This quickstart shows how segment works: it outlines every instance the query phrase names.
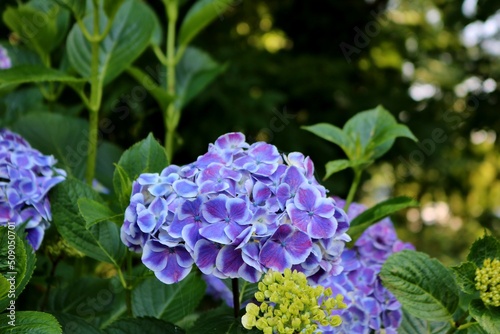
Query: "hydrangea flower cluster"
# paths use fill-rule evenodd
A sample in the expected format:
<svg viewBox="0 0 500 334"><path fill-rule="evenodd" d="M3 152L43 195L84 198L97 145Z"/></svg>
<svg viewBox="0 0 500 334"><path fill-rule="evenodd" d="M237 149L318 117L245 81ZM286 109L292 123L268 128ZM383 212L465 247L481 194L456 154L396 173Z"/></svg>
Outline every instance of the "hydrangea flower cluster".
<svg viewBox="0 0 500 334"><path fill-rule="evenodd" d="M378 275L383 264L391 254L407 249L414 250L413 244L405 243L398 239L392 222L387 218L367 228L357 241L352 249L345 250L342 255L344 270L340 275L329 277L319 283L326 287L330 287L334 293L341 293L345 298L347 309L333 312L342 317L343 321L341 327L336 329L325 327L322 333L385 333L389 334L396 333L402 319L401 305L393 295L383 285ZM366 209L362 204L352 203L347 211L350 220ZM343 200L337 199L338 205L345 204Z"/></svg>
<svg viewBox="0 0 500 334"><path fill-rule="evenodd" d="M257 328L266 334L279 333L316 333L319 325L335 327L340 325L342 321L339 315L332 315L333 311L347 307L343 302L343 296L339 294L332 298L332 292L330 288L325 289L320 285L313 287L307 284L306 276L302 273L286 268L283 274L269 270L258 285L259 290L254 294L259 305L252 303L247 304L246 313L242 318L242 324L247 329Z"/></svg>
<svg viewBox="0 0 500 334"><path fill-rule="evenodd" d="M337 206L332 198L326 197L326 189L316 181L312 160L300 153L280 154L275 146L260 141L249 146L242 133L229 133L220 137L193 163L181 167L174 165L166 167L160 174L150 173L143 174L133 183L130 204L126 210L124 223L121 229L121 239L132 251L143 252L142 261L163 282L168 284L180 281L188 275L194 263L205 275L213 275L219 278L242 278L250 282L257 282L263 273L270 269L282 272L288 267L304 273L310 280L317 282L324 277L337 274L342 270L340 255L349 236L345 233L350 224L344 211Z"/></svg>
<svg viewBox="0 0 500 334"><path fill-rule="evenodd" d="M7 69L11 67L12 66L11 61L7 53L7 50L1 46L0 47L0 70L3 69Z"/></svg>
<svg viewBox="0 0 500 334"><path fill-rule="evenodd" d="M14 221L16 227L23 226L27 234L28 241L35 250L39 248L44 236L45 229L48 228L51 217L50 205L47 194L51 188L66 179L66 171L54 167L56 161L53 156L46 156L30 146L21 136L3 128L0 132L0 226L4 226Z"/></svg>
<svg viewBox="0 0 500 334"><path fill-rule="evenodd" d="M483 263L483 267L476 269L475 278L475 285L476 289L480 292L480 297L484 304L489 306L498 307L500 306L500 262L498 259L494 259L486 258Z"/></svg>

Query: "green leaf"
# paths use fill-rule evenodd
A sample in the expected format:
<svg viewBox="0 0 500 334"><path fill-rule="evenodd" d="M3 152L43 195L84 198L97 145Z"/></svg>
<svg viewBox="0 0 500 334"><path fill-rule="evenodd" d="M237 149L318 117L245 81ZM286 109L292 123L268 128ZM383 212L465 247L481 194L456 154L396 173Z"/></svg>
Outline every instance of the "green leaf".
<svg viewBox="0 0 500 334"><path fill-rule="evenodd" d="M150 8L143 2L135 0L126 0L124 4L120 7L113 21L110 32L100 44L99 53L98 79L105 85L110 82L130 66L134 60L138 58L149 44L154 28L154 14ZM90 78L91 74L91 44L84 36L79 26L75 24L68 36L66 48L70 62L74 69L85 78ZM91 14L84 19L84 23L90 33L93 31L93 18ZM103 14L100 18L100 24L102 30L108 20Z"/></svg>
<svg viewBox="0 0 500 334"><path fill-rule="evenodd" d="M42 58L46 58L62 41L67 31L69 23L69 12L64 8L53 3L42 0L36 0L20 6L16 8L12 7L8 7L3 14L3 19L5 23L12 31L16 32L27 45L38 53Z"/></svg>
<svg viewBox="0 0 500 334"><path fill-rule="evenodd" d="M150 277L139 283L132 293L132 308L134 316L139 317L150 316L174 323L178 322L193 312L199 304L205 293L206 286L203 280L197 274L192 273L179 283L168 285L161 282L155 277Z"/></svg>
<svg viewBox="0 0 500 334"><path fill-rule="evenodd" d="M425 320L434 321L450 321L459 303L458 288L452 274L447 268L435 259L430 259L428 255L420 252L405 250L397 253L392 254L384 264L380 273L380 276L385 287L389 289L408 312L414 316Z"/></svg>
<svg viewBox="0 0 500 334"><path fill-rule="evenodd" d="M225 306L203 313L197 320L194 325L189 331L189 334L235 334L249 331L244 329L241 323L241 318L235 318L232 309L226 306Z"/></svg>
<svg viewBox="0 0 500 334"><path fill-rule="evenodd" d="M492 236L484 236L483 238L476 240L472 246L468 255L467 260L473 263L478 267L482 268L484 260L488 258L495 259L500 259L500 241Z"/></svg>
<svg viewBox="0 0 500 334"><path fill-rule="evenodd" d="M182 23L179 31L178 44L185 47L188 45L193 38L217 17L221 15L233 2L232 0L198 0L188 11Z"/></svg>
<svg viewBox="0 0 500 334"><path fill-rule="evenodd" d="M0 98L0 127L5 126L9 127L22 116L34 111L44 108L43 101L43 96L37 87L27 87L18 89Z"/></svg>
<svg viewBox="0 0 500 334"><path fill-rule="evenodd" d="M52 113L42 112L32 113L20 118L12 127L12 130L20 134L35 148L46 154L52 154L58 161L58 167L64 168L67 172L78 178L84 178L88 150L89 126L88 122L80 118ZM113 164L117 161L122 151L114 145L104 141L98 141L96 176L105 186L110 187L112 178L114 170Z"/></svg>
<svg viewBox="0 0 500 334"><path fill-rule="evenodd" d="M68 313L57 312L55 313L51 313L58 321L62 327L63 333L80 334L103 334L100 330L82 318Z"/></svg>
<svg viewBox="0 0 500 334"><path fill-rule="evenodd" d="M500 307L486 307L480 299L477 299L470 302L469 309L470 315L476 320L487 333L498 333L498 329L500 328Z"/></svg>
<svg viewBox="0 0 500 334"><path fill-rule="evenodd" d="M475 274L477 267L474 263L470 262L465 262L457 266L451 267L455 274L457 281L458 286L462 289L462 291L469 294L473 294L477 292L475 285Z"/></svg>
<svg viewBox="0 0 500 334"><path fill-rule="evenodd" d="M0 78L0 85L11 84L33 83L46 82L62 82L67 83L71 82L75 83L82 82L85 80L79 78L73 77L63 72L54 69L50 69L40 65L20 65L2 71Z"/></svg>
<svg viewBox="0 0 500 334"><path fill-rule="evenodd" d="M361 160L374 160L380 157L388 151L392 146L396 137L405 137L413 140L418 141L411 131L404 125L398 124L390 112L381 106L377 106L376 108L358 113L346 122L343 128L343 132L350 137L353 142L359 143L359 149L351 152L350 158L354 157Z"/></svg>
<svg viewBox="0 0 500 334"><path fill-rule="evenodd" d="M466 328L456 331L456 334L489 334L492 332L488 332L478 323L474 323Z"/></svg>
<svg viewBox="0 0 500 334"><path fill-rule="evenodd" d="M59 285L50 291L48 306L48 310L54 313L58 320L60 314L77 316L87 322L96 328L102 328L108 325L126 313L125 291L116 276L110 279L106 279L94 277L83 277L64 285ZM73 326L75 325L62 320L63 330L67 326ZM69 329L67 332L72 333Z"/></svg>
<svg viewBox="0 0 500 334"><path fill-rule="evenodd" d="M4 49L6 49L12 63L12 67L23 65L41 65L42 63L40 57L36 53L31 50L20 45L12 45L7 41L2 41L0 44Z"/></svg>
<svg viewBox="0 0 500 334"><path fill-rule="evenodd" d="M85 1L83 0L51 0L71 11L76 18L81 18L84 16L85 12Z"/></svg>
<svg viewBox="0 0 500 334"><path fill-rule="evenodd" d="M7 334L24 334L28 333L33 334L61 334L62 332L61 327L55 317L47 313L31 311L16 311L15 318L15 327L9 324L10 319L5 314L0 317L0 332Z"/></svg>
<svg viewBox="0 0 500 334"><path fill-rule="evenodd" d="M32 248L24 238L19 236L16 232L6 227L0 227L0 254L3 254L0 258L0 271L2 275L2 292L0 295L0 312L6 309L11 304L11 300L17 299L24 289L31 278L36 264L36 257ZM15 291L14 296L11 295L10 290L11 285L10 280L14 277L15 279ZM9 245L12 249L12 245L15 245L15 259L11 259L9 252ZM8 290L5 290L5 279L9 279L8 284ZM7 274L14 271L14 275Z"/></svg>
<svg viewBox="0 0 500 334"><path fill-rule="evenodd" d="M417 318L410 314L403 308L403 317L402 322L398 330L398 334L420 334L424 333L431 334L440 334L445 333L451 328L450 323L446 322L432 322L425 320Z"/></svg>
<svg viewBox="0 0 500 334"><path fill-rule="evenodd" d="M324 180L328 179L333 174L343 170L347 168L351 167L351 162L348 160L344 159L340 159L338 160L330 161L325 165L326 173L323 179Z"/></svg>
<svg viewBox="0 0 500 334"><path fill-rule="evenodd" d="M121 319L113 323L104 330L104 334L123 334L136 333L159 334L181 334L185 332L182 329L172 324L158 319L150 318L133 319L127 318L129 319Z"/></svg>
<svg viewBox="0 0 500 334"><path fill-rule="evenodd" d="M123 209L128 205L132 181L136 179L141 173L160 173L168 164L166 154L164 148L156 140L150 132L147 138L135 144L124 152L117 164L113 178L114 187Z"/></svg>
<svg viewBox="0 0 500 334"><path fill-rule="evenodd" d="M118 267L125 254L125 245L121 242L120 237L119 227L114 223L107 221L87 227L87 223L80 214L77 202L81 198L86 198L97 201L102 201L98 194L88 185L72 177L68 177L65 182L58 185L53 191L51 198L53 220L59 232L71 246L85 254L99 261L103 261L111 263Z"/></svg>
<svg viewBox="0 0 500 334"><path fill-rule="evenodd" d="M350 153L354 148L355 145L351 138L344 133L343 130L333 125L326 123L319 123L314 125L308 126L302 126L301 128L310 132L320 137L341 147L346 154L350 157Z"/></svg>
<svg viewBox="0 0 500 334"><path fill-rule="evenodd" d="M127 73L131 75L134 79L146 89L157 102L162 110L166 110L167 106L173 99L173 97L167 93L165 89L156 84L156 83L147 73L136 67L132 66L127 69Z"/></svg>
<svg viewBox="0 0 500 334"><path fill-rule="evenodd" d="M181 109L186 105L205 88L218 76L226 70L227 66L219 64L211 58L208 54L197 48L189 47L185 51L184 55L176 68L176 88L178 108Z"/></svg>
<svg viewBox="0 0 500 334"><path fill-rule="evenodd" d="M123 217L123 214L116 214L106 205L96 201L86 198L81 198L77 201L80 214L85 220L87 229L96 224L105 221L114 221L118 218Z"/></svg>
<svg viewBox="0 0 500 334"><path fill-rule="evenodd" d="M396 212L411 207L419 207L419 202L409 197L401 196L399 197L394 197L379 203L363 212L351 221L349 230L349 234L353 239L361 234L367 227Z"/></svg>
<svg viewBox="0 0 500 334"><path fill-rule="evenodd" d="M108 18L113 19L121 6L124 2L124 0L104 0L103 3L103 8Z"/></svg>

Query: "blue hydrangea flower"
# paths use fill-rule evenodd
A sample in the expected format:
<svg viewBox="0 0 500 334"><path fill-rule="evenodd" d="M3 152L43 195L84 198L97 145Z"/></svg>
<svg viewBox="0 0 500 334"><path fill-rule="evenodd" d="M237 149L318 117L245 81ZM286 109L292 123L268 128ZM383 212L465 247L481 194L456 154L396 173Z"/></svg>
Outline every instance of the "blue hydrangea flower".
<svg viewBox="0 0 500 334"><path fill-rule="evenodd" d="M8 55L7 50L1 46L0 47L0 70L3 69L7 69L11 67L12 65L11 60Z"/></svg>
<svg viewBox="0 0 500 334"><path fill-rule="evenodd" d="M56 161L53 156L46 156L31 147L21 136L6 129L0 129L0 226L4 226L10 222L14 222L17 228L23 228L27 233L27 240L36 251L39 247L43 239L45 230L49 227L51 216L50 204L47 195L50 189L65 179L66 175L65 171L54 167Z"/></svg>
<svg viewBox="0 0 500 334"><path fill-rule="evenodd" d="M121 240L132 250L143 253L143 262L165 283L175 282L185 277L194 263L204 274L220 278L241 278L254 283L269 269L282 271L286 268L292 268L305 273L313 283L325 277L339 273L342 269L340 256L345 244L350 238L346 233L349 223L347 216L343 210L338 207L333 199L326 197L326 189L314 179L314 166L310 158L296 152L285 155L280 154L275 146L262 142L249 145L242 133L227 133L209 145L206 153L198 157L195 162L182 166L170 165L159 174L141 174L133 183L130 201L121 230ZM190 263L184 256L187 252L193 258Z"/></svg>
<svg viewBox="0 0 500 334"><path fill-rule="evenodd" d="M356 242L353 248L343 252L341 256L344 269L340 275L328 277L319 283L326 287L331 287L334 294L340 293L345 297L344 301L348 306L345 310L334 311L341 316L343 320L341 326L334 329L325 327L322 333L341 333L345 334L352 333L396 333L402 319L401 305L397 300L383 285L378 275L385 260L393 253L406 249L414 250L413 244L405 243L398 239L392 222L387 218L369 227ZM366 209L362 204L352 203L349 208L347 215L352 219ZM336 198L336 204L344 206L344 200Z"/></svg>

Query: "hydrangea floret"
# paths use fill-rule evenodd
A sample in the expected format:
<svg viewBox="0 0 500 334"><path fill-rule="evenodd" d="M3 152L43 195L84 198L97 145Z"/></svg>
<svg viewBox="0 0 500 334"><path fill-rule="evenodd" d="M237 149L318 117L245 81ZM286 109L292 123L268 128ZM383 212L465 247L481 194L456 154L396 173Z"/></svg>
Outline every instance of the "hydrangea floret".
<svg viewBox="0 0 500 334"><path fill-rule="evenodd" d="M270 269L282 272L288 267L304 273L311 281L316 282L325 277L337 274L342 270L340 255L349 236L345 233L350 224L344 211L338 207L333 199L326 197L327 190L318 183L314 176L314 165L310 158L296 152L285 155L280 154L275 146L264 142L246 143L243 133L229 133L220 137L193 163L183 166L170 165L160 173L144 173L133 182L130 201L121 230L121 240L132 250L142 253L142 261L163 282L168 284L180 281L188 274L194 264L206 275L212 275L219 278L242 278L250 282L258 282L263 273Z"/></svg>
<svg viewBox="0 0 500 334"><path fill-rule="evenodd" d="M391 254L405 249L414 250L413 244L405 243L398 239L392 222L387 218L366 229L357 241L352 249L346 250L342 253L342 262L345 270L338 276L332 276L319 282L323 286L331 288L334 293L340 293L345 297L346 309L333 312L342 317L343 321L339 328L322 327L322 333L385 333L389 334L396 333L402 319L401 305L392 293L384 287L378 275L383 264ZM349 208L347 214L350 220L354 218L366 209L362 204L352 203ZM338 205L344 204L344 200L336 199Z"/></svg>
<svg viewBox="0 0 500 334"><path fill-rule="evenodd" d="M262 281L258 283L258 291L254 294L258 303L249 303L246 307L246 313L242 318L242 324L247 329L257 328L266 334L279 333L316 333L320 325L335 327L340 325L342 321L339 315L332 315L333 311L347 307L343 302L343 296L339 294L333 297L331 288L326 289L319 285L313 287L308 284L306 276L302 273L286 268L283 274L270 270L264 275Z"/></svg>
<svg viewBox="0 0 500 334"><path fill-rule="evenodd" d="M27 141L17 134L5 129L0 129L0 227L13 222L17 228L23 228L27 234L27 239L35 251L39 248L44 236L45 231L49 226L51 218L51 211L48 196L49 190L59 183L65 180L66 174L64 170L55 168L56 161L53 156L47 156L32 148Z"/></svg>
<svg viewBox="0 0 500 334"><path fill-rule="evenodd" d="M12 65L11 60L8 55L7 50L1 46L0 47L0 70L3 69L7 69L11 67Z"/></svg>
<svg viewBox="0 0 500 334"><path fill-rule="evenodd" d="M475 285L476 289L480 292L480 297L486 306L500 307L500 260L494 259L486 258L483 263L483 267L476 269L475 278Z"/></svg>

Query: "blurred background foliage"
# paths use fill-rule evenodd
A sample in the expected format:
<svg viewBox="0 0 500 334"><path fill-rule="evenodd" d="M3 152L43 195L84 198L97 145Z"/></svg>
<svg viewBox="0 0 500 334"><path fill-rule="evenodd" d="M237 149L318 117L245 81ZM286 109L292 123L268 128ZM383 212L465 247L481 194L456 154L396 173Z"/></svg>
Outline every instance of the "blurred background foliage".
<svg viewBox="0 0 500 334"><path fill-rule="evenodd" d="M397 140L395 147L366 172L357 200L369 206L393 196L406 195L419 199L421 206L393 217L402 239L413 242L417 248L450 264L463 259L473 241L487 229L500 236L500 154L499 145L500 120L498 107L500 70L500 5L496 0L340 1L328 0L320 2L283 0L253 1L236 0L227 12L219 12L219 18L197 37L194 44L207 52L217 61L228 65L226 71L199 96L187 105L179 126L178 147L173 163L184 164L194 160L221 134L231 131L243 131L250 141L266 140L285 152L300 151L314 159L319 180L325 175L324 165L327 161L344 157L340 149L301 129L303 125L326 122L341 126L357 112L382 104L401 122L405 123L420 140L420 145L404 139ZM158 139L164 138L161 113L154 99L137 88L137 82L126 73L105 90L101 118L109 118L116 127L103 137L125 149L152 131ZM34 92L29 110L16 110L16 92L0 98L0 113L7 124L24 113L43 110L54 110L85 117L87 113L73 92L67 88L59 105L46 104L39 93ZM336 174L324 183L332 195L346 197L353 176L350 170ZM148 72L155 70L158 65L152 51L148 50L134 65ZM158 1L148 1L166 27L163 5ZM0 38L14 44L19 42L0 24ZM16 2L9 0L0 2L0 12ZM185 1L184 11L193 1Z"/></svg>

